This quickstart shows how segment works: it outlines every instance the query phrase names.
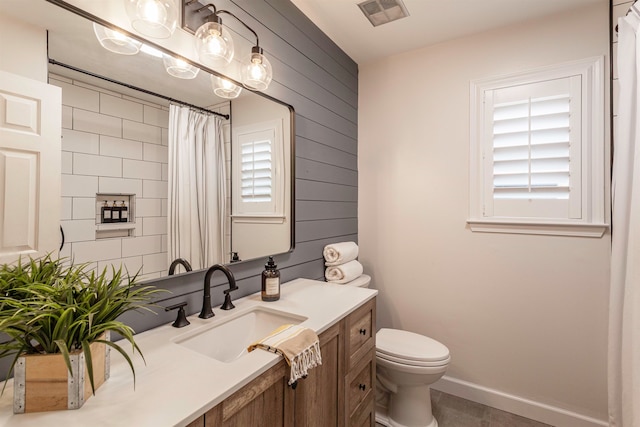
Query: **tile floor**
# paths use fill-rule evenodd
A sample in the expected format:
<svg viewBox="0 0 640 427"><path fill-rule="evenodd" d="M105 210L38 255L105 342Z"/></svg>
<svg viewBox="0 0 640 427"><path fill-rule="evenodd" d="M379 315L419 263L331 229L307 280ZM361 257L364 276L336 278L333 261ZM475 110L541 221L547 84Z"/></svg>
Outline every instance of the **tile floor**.
<svg viewBox="0 0 640 427"><path fill-rule="evenodd" d="M435 390L431 390L431 396L433 412L435 417L438 421L439 427L553 427L549 425L490 407Z"/></svg>

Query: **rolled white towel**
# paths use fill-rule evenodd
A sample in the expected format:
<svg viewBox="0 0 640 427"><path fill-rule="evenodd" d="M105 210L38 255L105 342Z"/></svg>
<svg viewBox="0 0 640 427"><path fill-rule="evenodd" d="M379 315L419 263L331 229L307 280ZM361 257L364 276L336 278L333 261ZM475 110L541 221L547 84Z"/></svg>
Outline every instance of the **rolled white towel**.
<svg viewBox="0 0 640 427"><path fill-rule="evenodd" d="M361 263L355 259L344 264L336 266L330 266L326 268L325 273L325 277L328 282L343 284L351 281L355 279L363 274L363 267Z"/></svg>
<svg viewBox="0 0 640 427"><path fill-rule="evenodd" d="M350 242L333 243L325 246L323 251L323 255L325 259L325 266L335 266L345 264L350 261L355 260L358 256L358 245L354 242L350 241Z"/></svg>

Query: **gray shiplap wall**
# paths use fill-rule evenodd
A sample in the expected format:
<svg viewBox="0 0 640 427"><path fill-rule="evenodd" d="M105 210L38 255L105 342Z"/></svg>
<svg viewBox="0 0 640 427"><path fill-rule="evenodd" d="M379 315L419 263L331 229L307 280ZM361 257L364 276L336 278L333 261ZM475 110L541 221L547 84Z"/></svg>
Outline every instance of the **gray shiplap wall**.
<svg viewBox="0 0 640 427"><path fill-rule="evenodd" d="M283 282L300 277L322 280L324 272L322 249L328 243L346 240L357 240L357 108L358 66L288 0L216 0L216 8L229 10L243 20L259 34L260 41L274 68L274 79L266 94L293 106L295 113L295 247L293 251L276 257ZM187 300L189 314L200 312L204 272L196 272L172 278L166 278L153 283L171 291L158 301L162 307ZM255 260L231 266L240 290L233 292L235 298L259 291L261 274L265 260ZM129 313L124 320L139 332L172 321L176 313L166 313L159 308L157 315ZM212 289L214 308L222 302L222 290ZM213 283L215 287L223 286L223 275L215 273Z"/></svg>

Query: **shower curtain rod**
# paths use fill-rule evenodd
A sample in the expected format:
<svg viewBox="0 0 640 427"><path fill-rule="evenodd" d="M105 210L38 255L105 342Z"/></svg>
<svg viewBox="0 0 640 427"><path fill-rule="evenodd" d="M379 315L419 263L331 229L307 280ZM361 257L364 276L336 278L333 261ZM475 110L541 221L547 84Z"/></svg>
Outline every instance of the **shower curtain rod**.
<svg viewBox="0 0 640 427"><path fill-rule="evenodd" d="M213 111L182 101L163 95L141 88L100 75L57 61L49 57L48 62L51 64L60 66L86 75L119 85L163 99L171 102L189 107L206 113L216 115L228 120L230 116L228 114L224 114Z"/></svg>

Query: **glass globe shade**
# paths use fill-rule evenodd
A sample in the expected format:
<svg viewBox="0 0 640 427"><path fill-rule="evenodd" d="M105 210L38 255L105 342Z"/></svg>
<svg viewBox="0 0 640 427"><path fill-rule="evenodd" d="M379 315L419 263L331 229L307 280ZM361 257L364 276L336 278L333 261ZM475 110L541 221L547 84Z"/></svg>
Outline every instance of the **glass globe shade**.
<svg viewBox="0 0 640 427"><path fill-rule="evenodd" d="M126 55L133 55L138 53L141 47L142 43L127 36L115 30L112 30L96 23L93 23L93 28L97 39L103 48L115 53Z"/></svg>
<svg viewBox="0 0 640 427"><path fill-rule="evenodd" d="M226 28L220 22L207 22L198 28L195 34L196 40L196 48L198 55L200 61L209 66L216 68L226 66L232 61L234 53L234 45L232 37Z"/></svg>
<svg viewBox="0 0 640 427"><path fill-rule="evenodd" d="M166 71L171 75L178 78L185 79L191 79L195 78L200 70L198 68L191 65L181 59L175 58L171 56L167 55L163 55L163 61Z"/></svg>
<svg viewBox="0 0 640 427"><path fill-rule="evenodd" d="M145 35L155 38L169 38L176 29L178 17L178 9L174 0L124 0L126 11L132 26L135 30Z"/></svg>
<svg viewBox="0 0 640 427"><path fill-rule="evenodd" d="M242 87L239 86L227 79L213 75L211 75L211 82L213 91L217 96L228 99L233 99L238 97L242 91Z"/></svg>
<svg viewBox="0 0 640 427"><path fill-rule="evenodd" d="M272 79L273 74L271 65L267 58L261 53L261 49L256 49L254 46L249 63L244 66L242 70L242 77L243 85L248 88L254 90L263 91L267 89Z"/></svg>

